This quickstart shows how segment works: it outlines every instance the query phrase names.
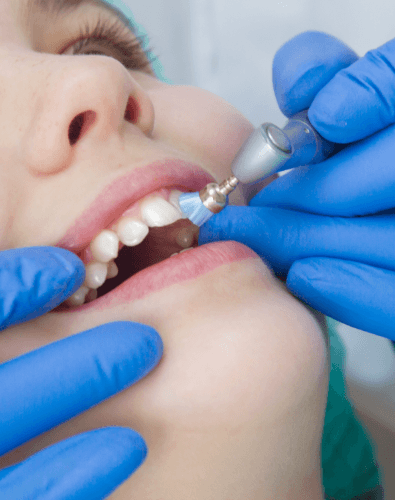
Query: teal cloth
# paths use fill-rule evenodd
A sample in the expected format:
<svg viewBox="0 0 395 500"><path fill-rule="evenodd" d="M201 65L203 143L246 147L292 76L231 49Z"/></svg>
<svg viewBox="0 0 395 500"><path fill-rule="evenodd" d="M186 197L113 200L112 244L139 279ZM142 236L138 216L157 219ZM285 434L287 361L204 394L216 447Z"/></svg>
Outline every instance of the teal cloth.
<svg viewBox="0 0 395 500"><path fill-rule="evenodd" d="M366 493L382 483L382 474L377 464L377 460L374 450L374 442L358 418L347 396L344 372L345 348L337 330L338 322L327 317L329 335L331 363L327 406L326 410L322 443L322 464L324 489L327 496L339 500L349 500L361 494Z"/></svg>

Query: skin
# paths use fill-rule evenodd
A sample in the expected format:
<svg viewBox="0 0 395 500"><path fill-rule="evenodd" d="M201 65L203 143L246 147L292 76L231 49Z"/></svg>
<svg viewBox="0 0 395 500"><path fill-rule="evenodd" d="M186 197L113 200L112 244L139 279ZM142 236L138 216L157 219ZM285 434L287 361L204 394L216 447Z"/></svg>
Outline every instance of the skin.
<svg viewBox="0 0 395 500"><path fill-rule="evenodd" d="M276 498L304 500L323 499L320 450L328 380L327 339L315 315L293 297L257 256L222 266L197 278L173 285L139 299L97 311L72 314L53 313L2 332L0 339L0 362L103 323L126 320L148 324L156 328L164 341L164 356L158 367L139 383L77 417L0 458L0 467L8 466L63 438L94 428L110 425L130 426L142 434L149 446L149 456L139 470L110 497L114 499L265 500ZM56 52L75 39L83 20L110 15L94 5L81 7L54 21L36 12L34 29L20 18L24 0L0 0L0 87L2 98L0 187L2 199L0 249L56 244L75 220L108 184L131 170L164 158L177 158L196 163L221 180L230 173L230 161L254 127L237 110L218 97L198 88L163 84L149 71L127 70L113 57L60 55ZM68 126L75 116L88 109L96 111L96 120L72 147L68 140ZM124 112L130 95L139 103L140 113L135 124L125 121Z"/></svg>

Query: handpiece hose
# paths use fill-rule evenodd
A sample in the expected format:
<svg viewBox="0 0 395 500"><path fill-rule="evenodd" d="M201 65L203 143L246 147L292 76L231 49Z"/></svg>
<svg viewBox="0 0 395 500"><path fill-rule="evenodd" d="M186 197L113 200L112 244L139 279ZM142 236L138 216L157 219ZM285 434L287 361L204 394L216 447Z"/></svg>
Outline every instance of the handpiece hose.
<svg viewBox="0 0 395 500"><path fill-rule="evenodd" d="M180 196L179 202L181 209L194 224L200 226L214 214L218 213L227 205L227 196L235 189L239 182L246 183L252 183L265 178L279 171L288 169L303 165L319 163L333 155L339 149L339 145L330 142L321 137L311 124L306 110L293 115L282 130L272 123L264 123L254 131L242 146L232 162L231 168L233 175L220 184L210 183L200 191L198 202L190 192Z"/></svg>

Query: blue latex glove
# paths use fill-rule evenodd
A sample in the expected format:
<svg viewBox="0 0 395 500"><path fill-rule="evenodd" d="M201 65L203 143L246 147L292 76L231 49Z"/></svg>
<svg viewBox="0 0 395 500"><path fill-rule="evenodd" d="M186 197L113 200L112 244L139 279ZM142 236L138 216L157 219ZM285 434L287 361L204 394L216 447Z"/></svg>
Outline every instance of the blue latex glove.
<svg viewBox="0 0 395 500"><path fill-rule="evenodd" d="M280 109L289 116L308 107L310 120L322 136L333 142L349 144L341 152L321 164L298 168L271 183L252 200L249 207L229 207L201 228L199 243L223 239L232 239L245 243L256 251L280 277L287 277L287 286L294 294L319 311L346 324L391 339L395 339L395 187L395 55L395 39L360 59L343 43L324 33L306 32L290 40L276 54L273 66L273 83Z"/></svg>
<svg viewBox="0 0 395 500"><path fill-rule="evenodd" d="M0 455L5 453L82 412L144 377L159 361L163 348L159 335L151 327L127 322L116 322L107 324L53 343L0 365ZM28 499L53 500L70 499L93 500L105 498L141 464L147 453L145 442L139 434L129 428L111 427L83 433L46 448L19 464L0 471L0 497L11 500ZM83 263L73 254L59 248L37 247L0 252L0 321L3 329L41 315L57 306L81 286L85 275Z"/></svg>

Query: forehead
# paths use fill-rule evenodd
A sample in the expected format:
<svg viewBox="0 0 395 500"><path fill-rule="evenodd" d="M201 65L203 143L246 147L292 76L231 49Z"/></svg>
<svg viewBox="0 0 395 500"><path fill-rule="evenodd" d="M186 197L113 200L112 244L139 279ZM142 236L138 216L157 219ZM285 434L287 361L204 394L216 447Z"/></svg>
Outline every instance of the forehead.
<svg viewBox="0 0 395 500"><path fill-rule="evenodd" d="M92 5L97 6L114 13L124 21L127 21L126 16L103 0L18 0L12 0L16 3L19 3L22 10L26 16L32 13L46 13L52 16L57 16L62 14L66 14L84 5Z"/></svg>
<svg viewBox="0 0 395 500"><path fill-rule="evenodd" d="M129 26L130 23L128 18L120 11L103 0L11 0L19 5L19 10L22 17L22 21L29 23L34 18L41 15L45 15L49 18L55 18L69 14L84 6L91 6L98 7L102 10L115 14L125 25Z"/></svg>

